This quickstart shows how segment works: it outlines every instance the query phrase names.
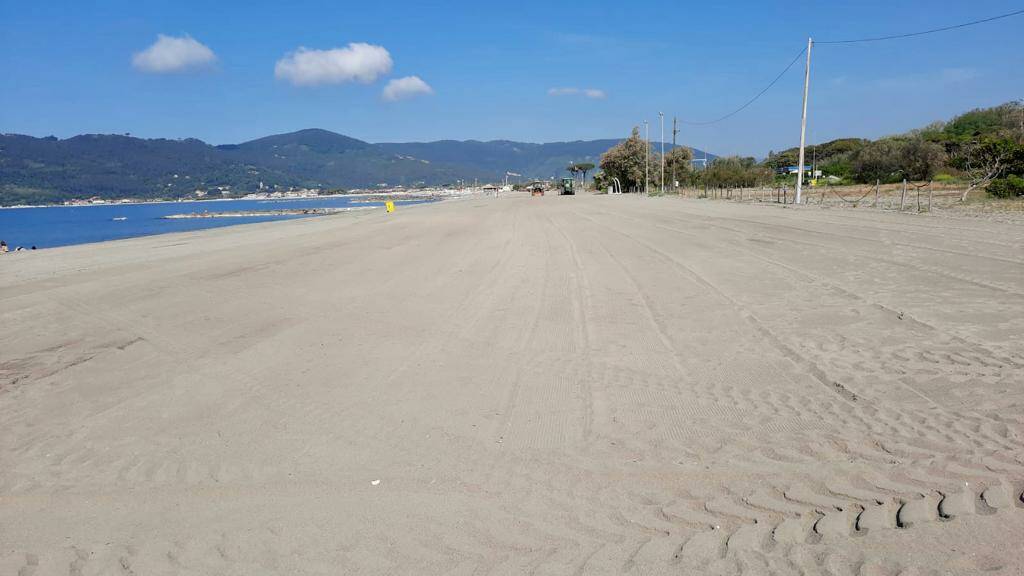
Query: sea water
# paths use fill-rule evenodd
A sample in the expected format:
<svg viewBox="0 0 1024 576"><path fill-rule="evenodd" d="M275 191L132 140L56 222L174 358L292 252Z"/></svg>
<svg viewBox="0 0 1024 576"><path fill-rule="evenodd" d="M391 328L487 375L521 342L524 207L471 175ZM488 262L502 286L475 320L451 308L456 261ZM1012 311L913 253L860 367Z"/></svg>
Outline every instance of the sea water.
<svg viewBox="0 0 1024 576"><path fill-rule="evenodd" d="M167 215L209 212L261 211L293 209L382 206L383 202L355 202L359 197L337 196L305 199L229 200L148 203L138 204L105 204L74 206L35 207L0 209L0 240L6 241L10 249L35 246L40 249L142 236L229 226L248 223L311 217L302 215L289 215L213 218L163 219Z"/></svg>

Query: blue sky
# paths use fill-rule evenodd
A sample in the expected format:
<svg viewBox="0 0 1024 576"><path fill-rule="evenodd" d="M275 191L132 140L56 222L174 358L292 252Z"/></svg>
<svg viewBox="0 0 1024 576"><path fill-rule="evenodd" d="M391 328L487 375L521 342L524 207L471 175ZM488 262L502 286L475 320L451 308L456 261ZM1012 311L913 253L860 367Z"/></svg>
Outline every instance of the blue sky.
<svg viewBox="0 0 1024 576"><path fill-rule="evenodd" d="M1020 2L999 1L713 2L514 2L175 1L43 2L0 0L0 131L66 137L81 133L129 133L143 137L196 137L218 145L309 127L320 127L373 142L449 139L508 139L538 142L619 137L647 118L657 139L657 113L695 120L719 117L755 94L789 62L811 35L821 39L872 36L938 27L1021 9ZM916 127L969 109L1024 97L1024 15L988 24L913 39L847 46L817 46L813 52L809 131L811 142L847 136L875 137ZM679 141L721 154L763 155L798 142L802 62L754 105L726 122L706 127L683 126ZM145 56L161 34L170 37L171 60ZM301 46L310 50L306 62L294 57Z"/></svg>

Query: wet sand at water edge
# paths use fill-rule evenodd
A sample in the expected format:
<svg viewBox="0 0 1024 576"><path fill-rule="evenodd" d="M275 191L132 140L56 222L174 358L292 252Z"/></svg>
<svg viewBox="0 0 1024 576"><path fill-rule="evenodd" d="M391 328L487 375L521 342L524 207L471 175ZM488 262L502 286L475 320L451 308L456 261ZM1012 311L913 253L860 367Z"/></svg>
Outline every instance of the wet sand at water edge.
<svg viewBox="0 0 1024 576"><path fill-rule="evenodd" d="M0 575L227 574L626 574L1021 575L1024 566L1024 224L981 219L628 196L531 197L516 195L244 226L6 255L0 267Z"/></svg>

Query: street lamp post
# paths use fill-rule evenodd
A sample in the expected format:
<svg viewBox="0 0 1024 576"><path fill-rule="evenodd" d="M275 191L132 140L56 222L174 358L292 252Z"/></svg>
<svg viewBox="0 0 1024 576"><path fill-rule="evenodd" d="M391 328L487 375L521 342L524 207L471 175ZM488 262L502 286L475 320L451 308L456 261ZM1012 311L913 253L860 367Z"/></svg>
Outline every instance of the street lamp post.
<svg viewBox="0 0 1024 576"><path fill-rule="evenodd" d="M649 137L649 130L648 121L644 119L645 135L645 177L644 194L649 194L649 154L650 150Z"/></svg>
<svg viewBox="0 0 1024 576"><path fill-rule="evenodd" d="M659 111L659 116L661 131L661 141L660 145L661 153L661 194L663 195L665 191L664 168L665 168L664 131L664 113Z"/></svg>

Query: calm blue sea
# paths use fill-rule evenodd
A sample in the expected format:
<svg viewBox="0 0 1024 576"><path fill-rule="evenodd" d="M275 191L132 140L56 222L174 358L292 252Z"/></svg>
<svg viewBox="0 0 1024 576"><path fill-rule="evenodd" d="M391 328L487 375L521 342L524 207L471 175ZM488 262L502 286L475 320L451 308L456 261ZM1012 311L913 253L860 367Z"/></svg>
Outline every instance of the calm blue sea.
<svg viewBox="0 0 1024 576"><path fill-rule="evenodd" d="M381 206L382 203L351 203L356 198L344 197L277 200L237 200L111 205L103 205L0 209L0 239L7 242L11 250L18 246L28 248L34 245L39 249L166 233L221 227L249 223L309 217L313 216L245 217L166 220L160 217L181 213L361 206Z"/></svg>

